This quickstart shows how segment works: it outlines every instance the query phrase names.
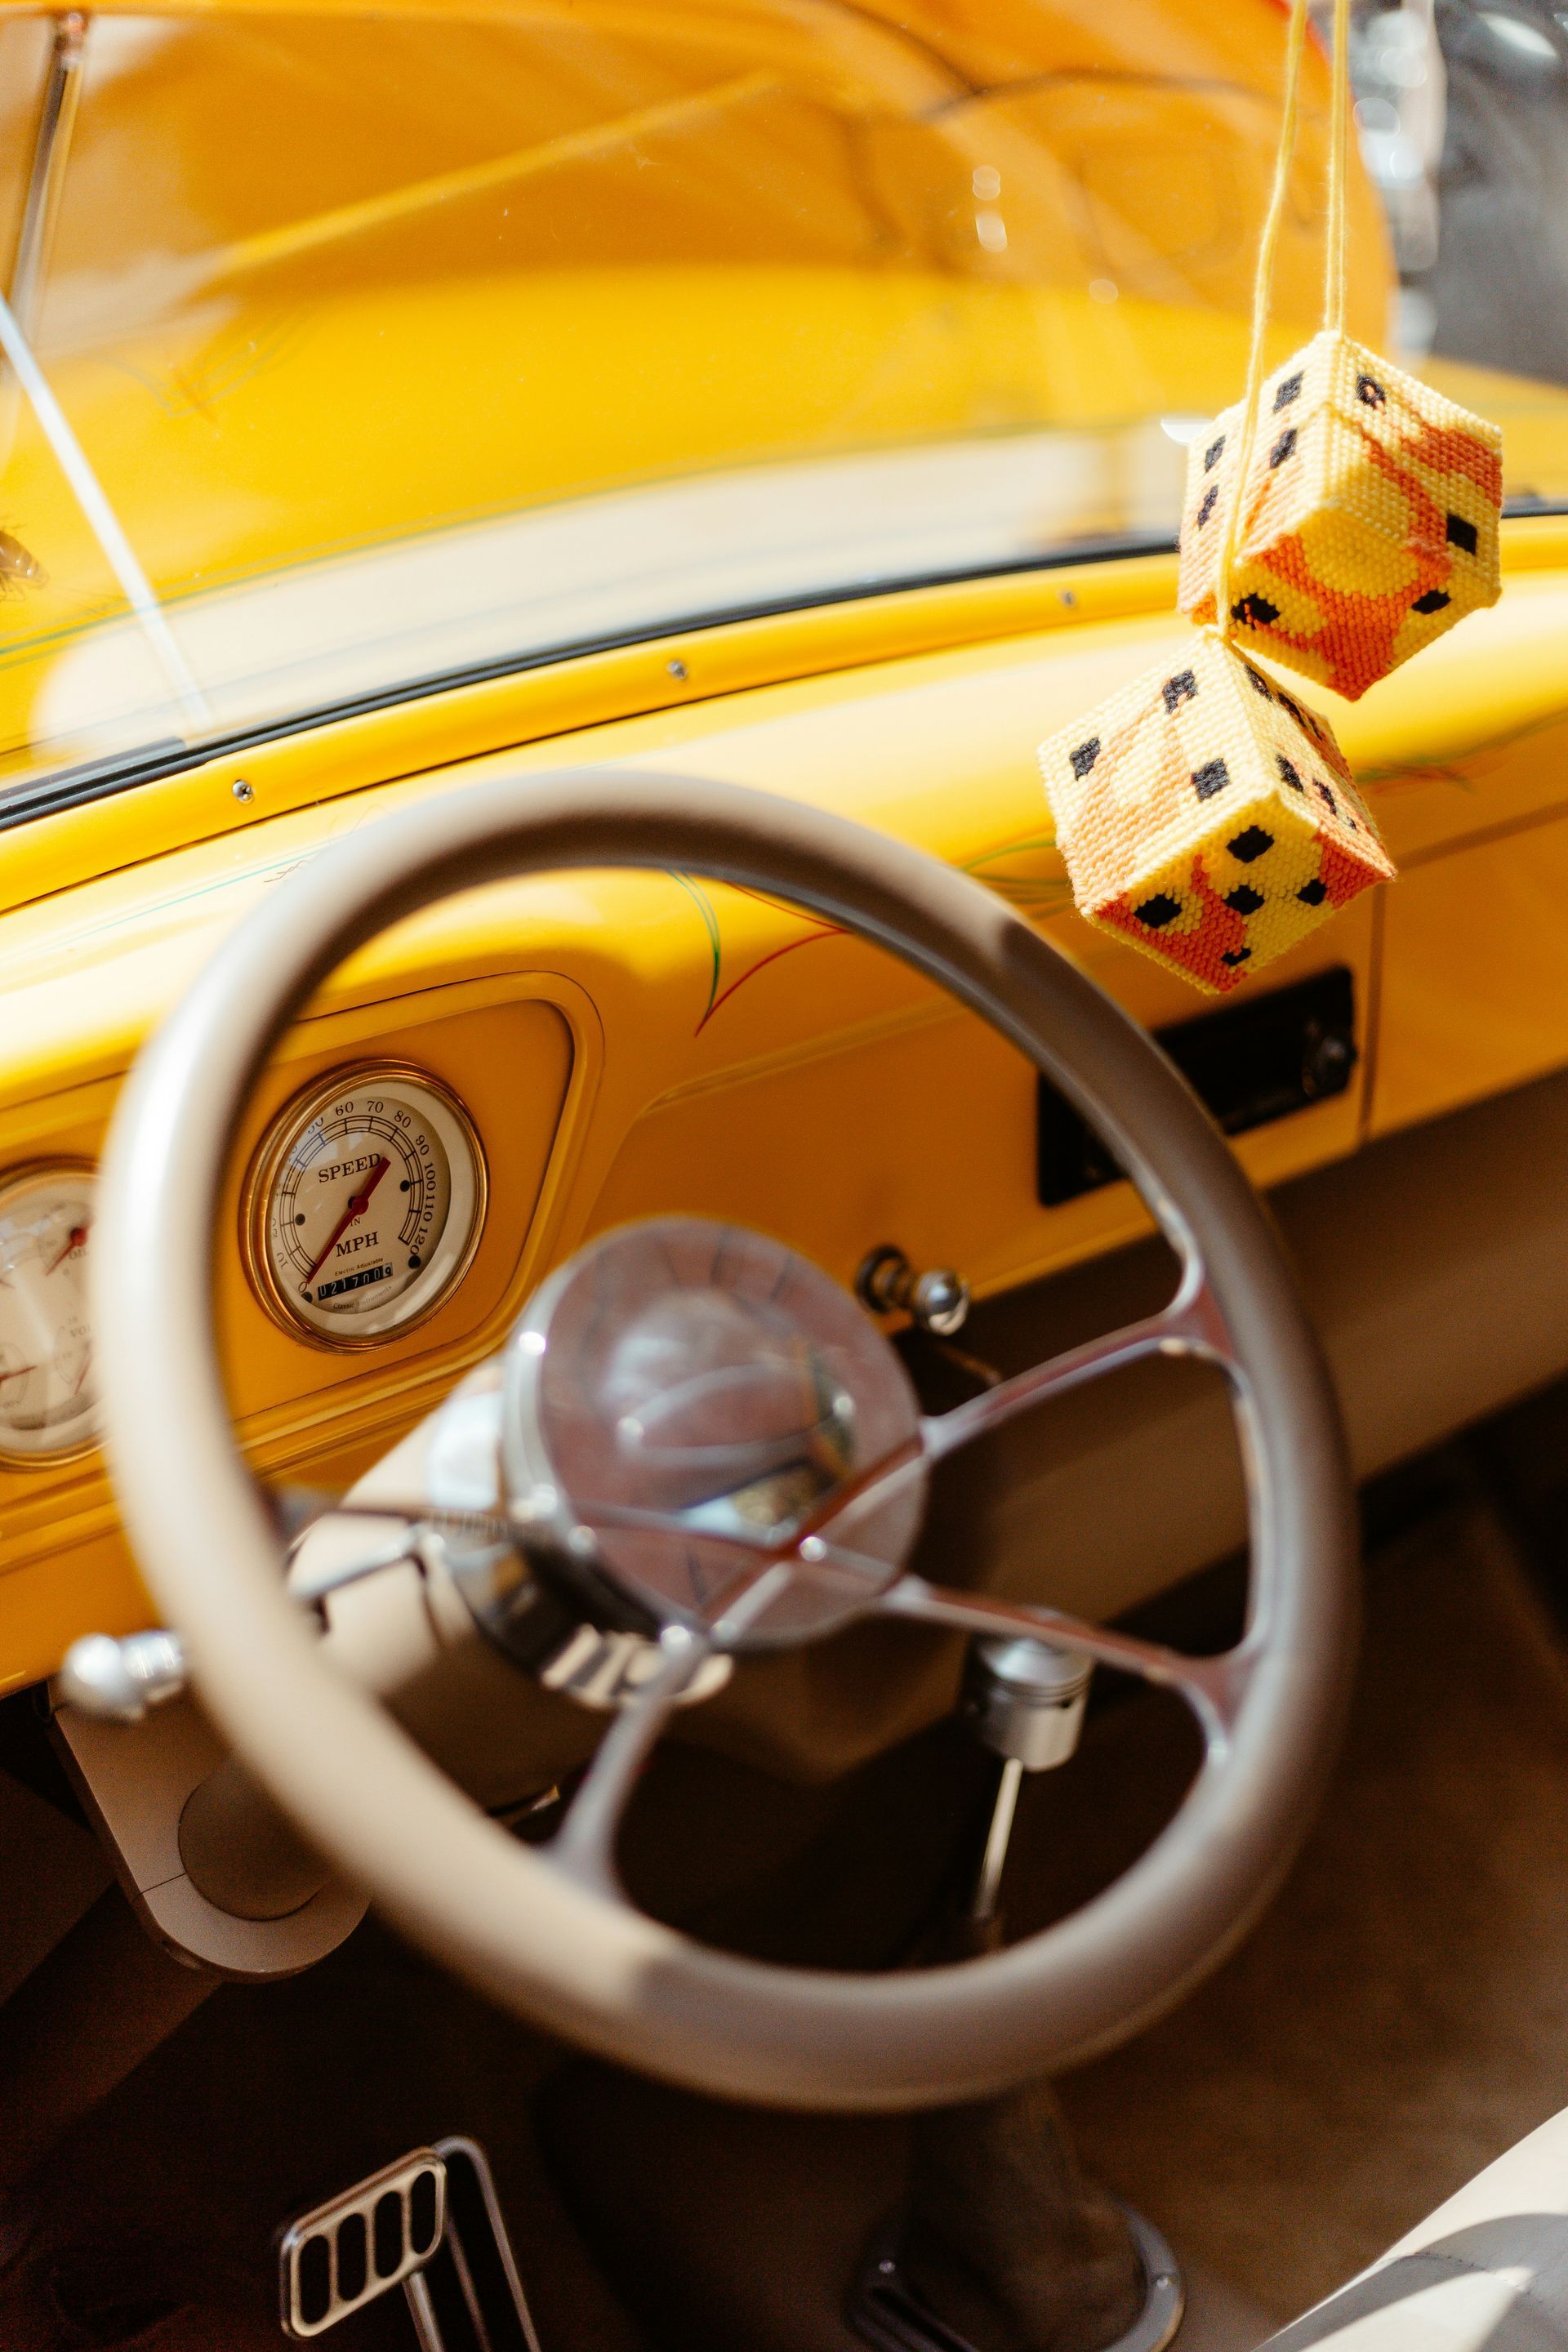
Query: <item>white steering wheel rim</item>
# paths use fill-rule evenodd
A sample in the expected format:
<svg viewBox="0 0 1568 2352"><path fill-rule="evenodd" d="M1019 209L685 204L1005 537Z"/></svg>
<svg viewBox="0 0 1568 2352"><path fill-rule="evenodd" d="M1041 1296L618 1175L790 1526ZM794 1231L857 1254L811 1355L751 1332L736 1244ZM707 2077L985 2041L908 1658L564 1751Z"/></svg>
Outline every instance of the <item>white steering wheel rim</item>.
<svg viewBox="0 0 1568 2352"><path fill-rule="evenodd" d="M288 878L235 932L139 1058L116 1113L103 1167L93 1282L106 1444L123 1520L152 1592L184 1640L202 1700L243 1759L321 1852L416 1941L506 2005L602 2053L710 2092L804 2107L888 2108L974 2097L1086 2053L1163 2007L1231 1946L1276 1883L1310 1814L1342 1715L1354 1628L1352 1492L1329 1377L1262 1208L1205 1113L1142 1032L990 893L921 853L823 812L693 777L587 768L489 782L385 816ZM232 1136L270 1046L329 971L385 925L459 887L554 866L673 866L792 898L897 953L994 1023L1096 1123L1183 1256L1201 1258L1245 1373L1238 1412L1255 1503L1258 1662L1236 1716L1226 1771L1205 1782L1135 1866L1080 1912L1025 1943L964 1966L868 1978L773 1968L703 1948L555 1870L481 1814L371 1698L332 1671L283 1585L279 1544L238 1451L226 1410L211 1307L217 1212Z"/></svg>

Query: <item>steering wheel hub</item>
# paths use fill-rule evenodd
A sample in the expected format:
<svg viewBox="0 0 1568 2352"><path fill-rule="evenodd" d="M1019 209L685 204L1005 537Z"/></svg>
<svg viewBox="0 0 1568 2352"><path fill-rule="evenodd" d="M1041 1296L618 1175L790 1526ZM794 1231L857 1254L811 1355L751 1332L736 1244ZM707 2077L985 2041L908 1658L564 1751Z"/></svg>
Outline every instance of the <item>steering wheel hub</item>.
<svg viewBox="0 0 1568 2352"><path fill-rule="evenodd" d="M918 1403L897 1352L850 1297L816 1266L766 1235L703 1219L667 1218L625 1227L595 1240L546 1282L517 1327L506 1353L501 1462L510 1511L546 1537L549 1557L588 1607L641 1633L685 1626L725 1652L773 1647L818 1639L868 1609L899 1575L920 1527L927 1480Z"/></svg>

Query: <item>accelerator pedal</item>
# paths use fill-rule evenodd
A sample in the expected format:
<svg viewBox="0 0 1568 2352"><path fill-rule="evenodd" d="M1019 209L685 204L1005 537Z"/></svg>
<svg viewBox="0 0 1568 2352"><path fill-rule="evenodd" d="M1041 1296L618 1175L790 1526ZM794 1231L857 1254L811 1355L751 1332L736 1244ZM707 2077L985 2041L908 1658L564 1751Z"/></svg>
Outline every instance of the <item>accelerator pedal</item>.
<svg viewBox="0 0 1568 2352"><path fill-rule="evenodd" d="M485 2156L478 2143L458 2136L418 2149L288 2223L279 2237L280 2314L284 2334L296 2340L312 2340L394 2288L402 2287L418 2352L541 2352Z"/></svg>

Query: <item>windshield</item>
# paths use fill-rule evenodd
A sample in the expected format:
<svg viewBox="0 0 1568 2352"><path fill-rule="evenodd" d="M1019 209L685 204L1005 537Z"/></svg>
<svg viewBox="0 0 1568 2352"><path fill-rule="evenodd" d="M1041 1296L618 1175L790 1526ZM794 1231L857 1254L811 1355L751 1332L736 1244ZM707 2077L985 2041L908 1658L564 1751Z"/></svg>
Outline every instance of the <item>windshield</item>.
<svg viewBox="0 0 1568 2352"><path fill-rule="evenodd" d="M0 415L0 821L58 801L61 790L334 710L707 619L1173 539L1186 438L1238 388L1255 236L1271 167L1285 16L1272 0L1131 0L1100 10L1047 0L932 0L895 10L814 0L516 0L477 16L252 10L51 19L0 4L0 255L11 254ZM1358 19L1363 148L1373 174L1356 187L1352 321L1503 422L1511 494L1545 503L1568 494L1563 304L1545 299L1563 218L1549 173L1517 161L1562 139L1564 37L1551 14L1438 6ZM1277 291L1281 352L1316 323L1327 72L1315 48ZM1477 232L1476 153L1514 204L1505 257ZM1488 135L1511 106L1513 146Z"/></svg>

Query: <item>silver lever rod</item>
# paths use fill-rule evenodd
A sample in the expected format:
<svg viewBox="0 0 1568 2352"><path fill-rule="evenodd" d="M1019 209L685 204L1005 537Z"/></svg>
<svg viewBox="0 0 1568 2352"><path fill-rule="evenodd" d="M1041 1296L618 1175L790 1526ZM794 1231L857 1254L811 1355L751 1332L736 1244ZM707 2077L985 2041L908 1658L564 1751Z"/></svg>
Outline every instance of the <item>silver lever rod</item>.
<svg viewBox="0 0 1568 2352"><path fill-rule="evenodd" d="M54 240L81 89L83 58L88 20L84 12L73 11L58 19L37 132L26 194L12 266L8 299L23 333L30 339L36 332L42 289Z"/></svg>
<svg viewBox="0 0 1568 2352"><path fill-rule="evenodd" d="M58 19L7 297L0 297L0 347L96 540L165 676L187 723L202 729L211 724L212 711L174 637L151 583L31 347L65 184L83 78L88 16L74 10ZM0 417L0 464L9 458L14 429L14 413Z"/></svg>
<svg viewBox="0 0 1568 2352"><path fill-rule="evenodd" d="M56 458L188 722L202 729L211 723L211 710L171 632L156 595L115 512L23 332L9 302L0 297L0 344L17 378Z"/></svg>
<svg viewBox="0 0 1568 2352"><path fill-rule="evenodd" d="M986 1924L994 1917L1025 1768L1018 1757L1008 1757L1003 1763L970 1915L975 1924Z"/></svg>

